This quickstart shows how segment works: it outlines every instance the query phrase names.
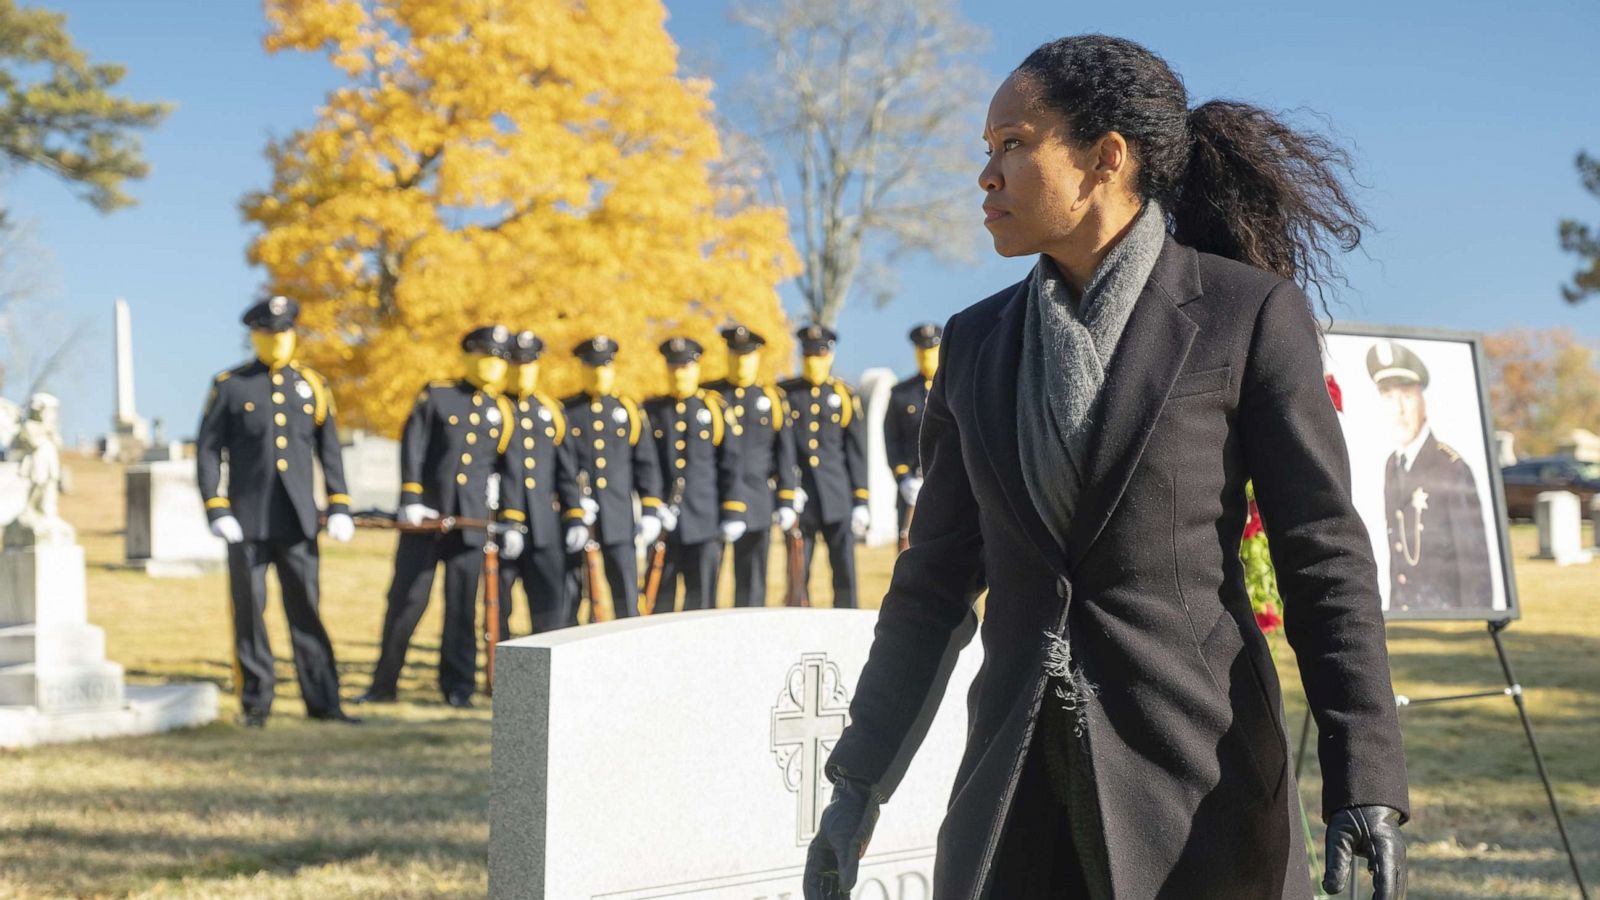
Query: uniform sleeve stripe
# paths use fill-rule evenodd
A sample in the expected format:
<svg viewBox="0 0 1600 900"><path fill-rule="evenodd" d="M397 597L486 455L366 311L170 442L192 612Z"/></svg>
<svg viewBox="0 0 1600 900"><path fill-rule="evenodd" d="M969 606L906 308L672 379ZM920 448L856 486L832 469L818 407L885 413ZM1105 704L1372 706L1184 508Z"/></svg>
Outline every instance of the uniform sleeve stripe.
<svg viewBox="0 0 1600 900"><path fill-rule="evenodd" d="M662 507L663 501L659 498L653 497L643 497L640 502L642 506L652 508Z"/></svg>
<svg viewBox="0 0 1600 900"><path fill-rule="evenodd" d="M563 515L563 518L570 519L581 519L584 515L584 511L580 508L568 509Z"/></svg>
<svg viewBox="0 0 1600 900"><path fill-rule="evenodd" d="M781 490L777 492L778 499L794 499L796 496L796 492L792 490Z"/></svg>
<svg viewBox="0 0 1600 900"><path fill-rule="evenodd" d="M522 522L526 521L526 515L521 511L514 509L505 509L501 511L502 517L508 520L516 522Z"/></svg>
<svg viewBox="0 0 1600 900"><path fill-rule="evenodd" d="M208 509L214 509L231 508L231 503L229 499L225 497L215 497L205 501L205 507Z"/></svg>
<svg viewBox="0 0 1600 900"><path fill-rule="evenodd" d="M331 504L339 504L347 506L351 504L351 498L348 494L336 493L328 496L328 502Z"/></svg>
<svg viewBox="0 0 1600 900"><path fill-rule="evenodd" d="M910 468L907 464L901 464L894 467L894 474L899 475L909 474Z"/></svg>
<svg viewBox="0 0 1600 900"><path fill-rule="evenodd" d="M745 503L737 501L726 501L721 504L722 509L735 512L744 512L747 508Z"/></svg>
<svg viewBox="0 0 1600 900"><path fill-rule="evenodd" d="M858 489L854 491L854 496L860 499L869 499L871 493L866 489Z"/></svg>
<svg viewBox="0 0 1600 900"><path fill-rule="evenodd" d="M402 483L402 493L422 493L422 486L420 483L410 482Z"/></svg>

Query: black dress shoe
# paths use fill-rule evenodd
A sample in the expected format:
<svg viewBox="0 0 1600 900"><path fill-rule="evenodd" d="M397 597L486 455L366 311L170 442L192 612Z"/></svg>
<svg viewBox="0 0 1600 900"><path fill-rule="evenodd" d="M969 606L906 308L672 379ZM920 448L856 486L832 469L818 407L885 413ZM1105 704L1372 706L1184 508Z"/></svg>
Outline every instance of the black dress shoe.
<svg viewBox="0 0 1600 900"><path fill-rule="evenodd" d="M445 702L450 706L457 709L472 709L474 706L471 693L467 692L459 692L451 694L445 696Z"/></svg>
<svg viewBox="0 0 1600 900"><path fill-rule="evenodd" d="M260 710L245 709L240 714L238 720L241 725L247 728L254 728L259 729L265 727L268 716L268 712Z"/></svg>
<svg viewBox="0 0 1600 900"><path fill-rule="evenodd" d="M350 716L341 709L328 712L323 712L308 714L309 718L314 720L352 725L362 724L362 718Z"/></svg>
<svg viewBox="0 0 1600 900"><path fill-rule="evenodd" d="M396 702L396 695L391 692L382 692L370 689L350 701L354 704L358 705L388 703L392 703Z"/></svg>

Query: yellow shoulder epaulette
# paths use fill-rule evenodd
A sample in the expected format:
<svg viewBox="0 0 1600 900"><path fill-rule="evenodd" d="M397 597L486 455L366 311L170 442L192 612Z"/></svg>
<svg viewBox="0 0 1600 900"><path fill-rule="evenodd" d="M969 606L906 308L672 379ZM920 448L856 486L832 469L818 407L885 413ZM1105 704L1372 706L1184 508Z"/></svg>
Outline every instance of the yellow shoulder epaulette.
<svg viewBox="0 0 1600 900"><path fill-rule="evenodd" d="M858 411L858 401L855 395L845 383L838 378L830 377L830 383L838 394L844 398L842 404L840 423L841 428L848 427L854 416Z"/></svg>
<svg viewBox="0 0 1600 900"><path fill-rule="evenodd" d="M319 373L309 367L297 364L291 364L294 369L299 372L310 386L314 397L314 409L313 420L316 425L321 426L326 422L329 413L332 409L332 403L325 382Z"/></svg>
<svg viewBox="0 0 1600 900"><path fill-rule="evenodd" d="M786 416L785 407L785 400L775 386L767 385L762 388L763 392L768 398L772 405L772 427L775 432L781 431Z"/></svg>
<svg viewBox="0 0 1600 900"><path fill-rule="evenodd" d="M636 446L641 432L641 417L638 407L631 399L619 395L618 399L628 413L630 424L629 445Z"/></svg>
<svg viewBox="0 0 1600 900"><path fill-rule="evenodd" d="M1437 443L1439 448L1452 462L1462 460L1459 452L1449 445L1441 441Z"/></svg>
<svg viewBox="0 0 1600 900"><path fill-rule="evenodd" d="M510 445L515 430L516 420L516 410L510 399L503 394L495 394L494 400L501 414L500 438L498 444L498 452L504 454Z"/></svg>
<svg viewBox="0 0 1600 900"><path fill-rule="evenodd" d="M729 409L724 402L722 397L714 391L700 390L699 394L703 402L711 413L712 437L713 446L721 446L725 437Z"/></svg>
<svg viewBox="0 0 1600 900"><path fill-rule="evenodd" d="M566 422L563 405L547 395L540 392L534 392L534 399L550 412L554 423L555 443L559 445L565 439L566 427Z"/></svg>

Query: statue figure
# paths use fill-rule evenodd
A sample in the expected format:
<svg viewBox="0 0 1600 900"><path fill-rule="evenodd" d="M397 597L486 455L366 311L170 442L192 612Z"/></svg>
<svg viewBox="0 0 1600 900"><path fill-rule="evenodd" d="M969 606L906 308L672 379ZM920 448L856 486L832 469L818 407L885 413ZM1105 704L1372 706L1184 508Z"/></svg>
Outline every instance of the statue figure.
<svg viewBox="0 0 1600 900"><path fill-rule="evenodd" d="M39 393L30 398L27 414L10 446L10 457L19 462L18 474L29 487L21 514L4 530L5 547L27 547L42 544L72 544L75 540L75 530L59 516L58 501L63 473L60 453L62 444L58 429L59 400L51 394Z"/></svg>

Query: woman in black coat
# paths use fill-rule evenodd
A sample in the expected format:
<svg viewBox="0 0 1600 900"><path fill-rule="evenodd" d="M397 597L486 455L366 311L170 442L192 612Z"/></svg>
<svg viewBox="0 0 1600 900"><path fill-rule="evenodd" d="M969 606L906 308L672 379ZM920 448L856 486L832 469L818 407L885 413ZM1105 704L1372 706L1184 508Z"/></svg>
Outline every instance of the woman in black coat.
<svg viewBox="0 0 1600 900"><path fill-rule="evenodd" d="M898 559L845 730L827 763L834 794L807 859L806 897L846 896L878 813L916 749L985 588L984 662L968 693L968 739L937 846L935 897L1302 898L1311 896L1275 667L1250 607L1238 552L1246 514L1246 480L1253 480L1284 601L1286 630L1317 725L1329 850L1325 889L1343 890L1354 855L1368 858L1381 898L1404 896L1406 776L1369 539L1351 503L1346 447L1323 381L1317 321L1300 286L1327 280L1332 247L1353 249L1365 221L1343 191L1340 150L1249 105L1214 101L1190 110L1182 83L1160 58L1132 42L1095 35L1059 39L1036 50L995 93L983 134L991 156L980 177L987 225L1001 256L1039 255L1034 274L959 313L947 324L920 440L925 479L907 550Z"/></svg>

